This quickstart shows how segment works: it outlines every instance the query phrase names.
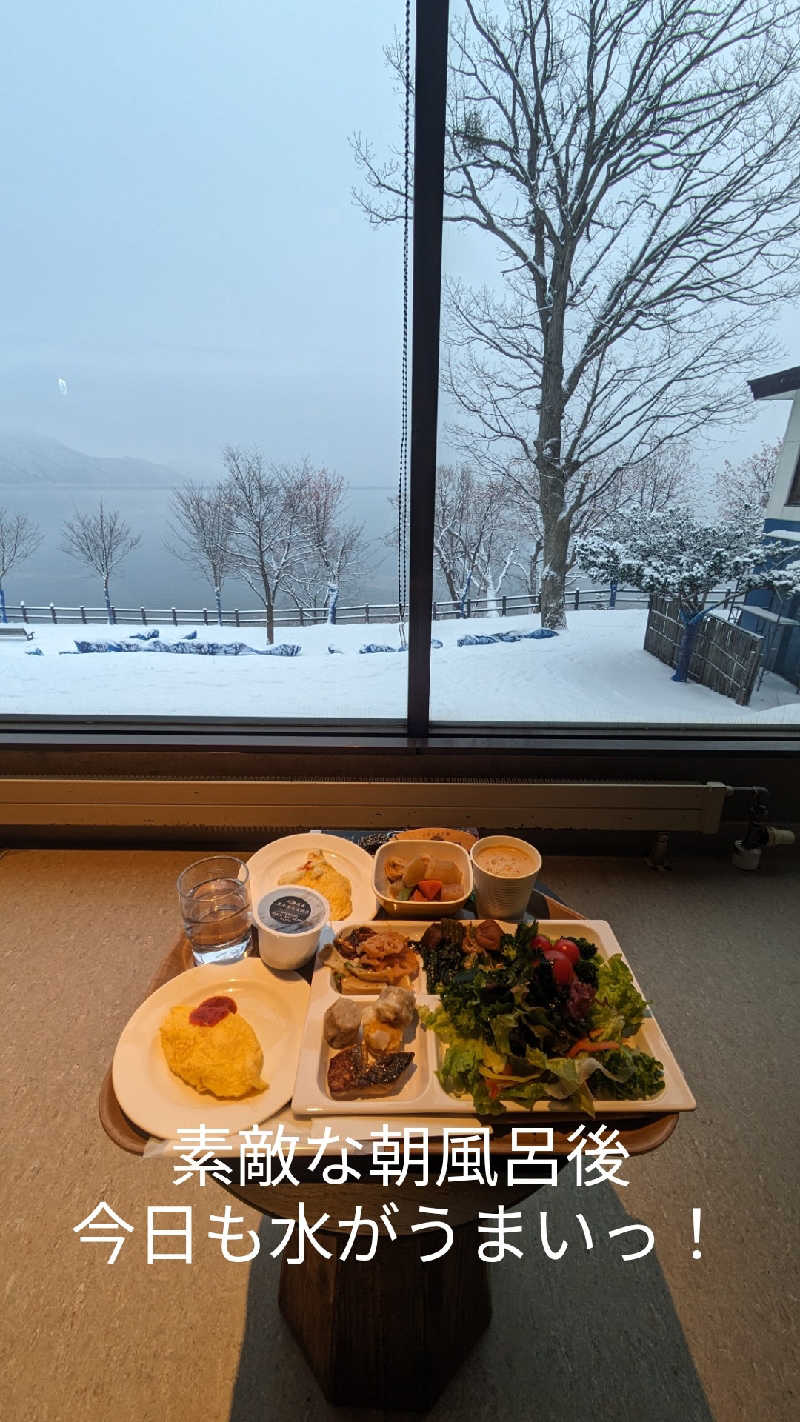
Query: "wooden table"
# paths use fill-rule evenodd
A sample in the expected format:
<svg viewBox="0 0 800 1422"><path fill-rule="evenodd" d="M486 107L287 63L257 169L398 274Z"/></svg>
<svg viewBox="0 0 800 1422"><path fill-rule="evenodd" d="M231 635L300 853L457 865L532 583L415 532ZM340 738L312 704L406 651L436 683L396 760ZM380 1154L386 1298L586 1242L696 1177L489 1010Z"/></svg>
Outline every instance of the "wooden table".
<svg viewBox="0 0 800 1422"><path fill-rule="evenodd" d="M429 1408L489 1323L491 1310L487 1266L479 1258L478 1213L518 1203L541 1187L498 1182L494 1187L475 1183L419 1186L409 1182L386 1190L367 1174L372 1159L362 1161L359 1180L331 1187L295 1159L293 1171L301 1187L221 1184L224 1189L259 1212L275 1217L295 1217L300 1198L312 1222L327 1212L331 1222L317 1236L332 1256L327 1260L312 1249L299 1265L282 1261L278 1302L328 1400L333 1403L421 1411ZM399 1207L391 1216L397 1239L381 1236L373 1259L369 1262L341 1261L345 1235L336 1222L349 1217L358 1203L366 1216L378 1220L382 1205L390 1200ZM629 1155L642 1154L663 1145L677 1125L676 1113L619 1118L613 1122ZM100 1091L100 1120L109 1137L125 1151L143 1155L149 1137L124 1115L115 1096L109 1066ZM451 1248L438 1260L422 1264L419 1255L432 1246L410 1232L421 1205L445 1205L455 1234ZM175 942L152 979L143 998L193 964L189 944L182 936ZM502 1173L511 1154L511 1124L492 1122L491 1157ZM573 1145L567 1140L578 1119L559 1118L554 1130L554 1154L560 1169ZM580 918L575 911L549 900L550 917ZM437 1140L430 1140L430 1158L436 1158Z"/></svg>

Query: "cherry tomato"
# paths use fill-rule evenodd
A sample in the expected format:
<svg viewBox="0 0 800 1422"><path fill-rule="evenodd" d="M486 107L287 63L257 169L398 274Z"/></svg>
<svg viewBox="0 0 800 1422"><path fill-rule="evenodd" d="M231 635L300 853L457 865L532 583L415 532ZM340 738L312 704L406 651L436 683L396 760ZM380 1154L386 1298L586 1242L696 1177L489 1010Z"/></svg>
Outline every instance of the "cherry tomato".
<svg viewBox="0 0 800 1422"><path fill-rule="evenodd" d="M553 947L543 955L550 962L557 987L567 986L573 978L572 964L566 954Z"/></svg>
<svg viewBox="0 0 800 1422"><path fill-rule="evenodd" d="M577 962L580 956L580 952L577 943L571 939L566 937L562 937L554 944L555 948L565 954L573 965Z"/></svg>
<svg viewBox="0 0 800 1422"><path fill-rule="evenodd" d="M532 941L532 947L540 951L545 952L553 949L554 945L553 941L541 934L537 934Z"/></svg>

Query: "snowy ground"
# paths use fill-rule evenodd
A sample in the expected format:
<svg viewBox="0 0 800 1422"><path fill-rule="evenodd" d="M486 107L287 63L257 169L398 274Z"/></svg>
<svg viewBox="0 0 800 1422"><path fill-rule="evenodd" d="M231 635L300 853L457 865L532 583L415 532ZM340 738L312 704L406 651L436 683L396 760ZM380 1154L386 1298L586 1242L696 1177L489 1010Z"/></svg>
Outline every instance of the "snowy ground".
<svg viewBox="0 0 800 1422"><path fill-rule="evenodd" d="M148 654L58 655L73 650L75 637L126 639L135 627L34 626L35 641L0 640L0 714L207 715L265 717L402 717L405 713L407 658L404 654L358 654L365 642L398 645L395 626L363 625L280 629L275 640L301 644L302 653L295 657L203 657ZM670 670L643 650L645 610L592 611L571 613L569 630L549 640L460 648L455 644L461 635L499 630L530 630L539 624L536 617L437 622L433 632L445 645L432 651L431 714L435 720L596 722L663 724L699 723L800 724L800 697L788 683L769 675L746 708L703 687L673 683ZM198 639L266 645L263 630L197 628ZM162 626L162 639L174 642L187 629ZM25 655L38 646L43 656Z"/></svg>

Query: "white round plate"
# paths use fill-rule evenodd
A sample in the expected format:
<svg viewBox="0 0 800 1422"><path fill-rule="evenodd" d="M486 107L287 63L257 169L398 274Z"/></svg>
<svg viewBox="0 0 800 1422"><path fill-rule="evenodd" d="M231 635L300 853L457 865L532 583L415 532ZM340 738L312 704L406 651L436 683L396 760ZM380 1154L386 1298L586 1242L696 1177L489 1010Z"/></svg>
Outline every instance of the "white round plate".
<svg viewBox="0 0 800 1422"><path fill-rule="evenodd" d="M246 958L235 964L202 966L185 971L160 987L137 1009L121 1034L112 1063L113 1088L122 1110L137 1126L155 1137L176 1139L178 1130L203 1124L236 1132L263 1120L276 1112L291 1098L310 989L305 979L295 972L273 972L257 958ZM206 997L220 994L230 995L258 1037L264 1056L262 1075L268 1084L266 1091L235 1100L225 1100L196 1091L169 1070L160 1042L159 1028L171 1007L180 1004L196 1006Z"/></svg>
<svg viewBox="0 0 800 1422"><path fill-rule="evenodd" d="M247 862L250 875L251 899L254 910L263 894L276 887L285 875L299 872L309 851L321 850L334 868L347 877L351 884L352 913L345 919L332 921L332 926L337 933L349 926L362 924L376 917L377 903L372 885L374 860L358 845L340 836L314 832L309 832L280 838L262 847Z"/></svg>

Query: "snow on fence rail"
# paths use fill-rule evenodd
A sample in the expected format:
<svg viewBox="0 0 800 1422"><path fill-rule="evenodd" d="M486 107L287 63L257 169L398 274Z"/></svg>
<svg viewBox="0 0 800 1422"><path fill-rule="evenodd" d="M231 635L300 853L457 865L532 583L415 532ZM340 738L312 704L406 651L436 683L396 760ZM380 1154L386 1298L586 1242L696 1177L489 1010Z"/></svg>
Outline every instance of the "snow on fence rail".
<svg viewBox="0 0 800 1422"><path fill-rule="evenodd" d="M433 620L497 616L519 616L540 611L538 595L512 594L463 600L437 600L432 605ZM218 625L216 609L146 608L118 608L112 605L112 622L121 625ZM18 607L7 606L7 621L19 623L108 624L106 607L29 606L21 601ZM569 588L567 595L567 610L614 608L648 608L649 596L638 590L612 586L597 588ZM398 604L363 603L336 607L334 621L338 624L392 623L398 621ZM328 622L327 608L276 608L274 615L274 627L319 625ZM265 626L265 610L260 608L223 610L222 625L241 627ZM722 588L712 593L712 600L722 600L727 594Z"/></svg>

